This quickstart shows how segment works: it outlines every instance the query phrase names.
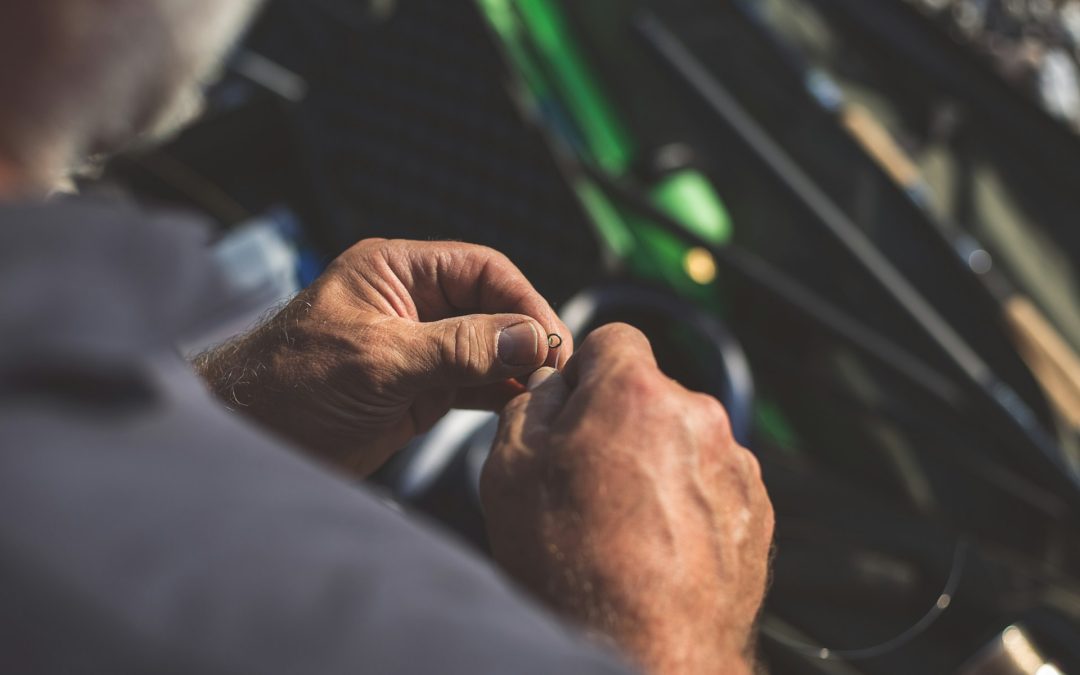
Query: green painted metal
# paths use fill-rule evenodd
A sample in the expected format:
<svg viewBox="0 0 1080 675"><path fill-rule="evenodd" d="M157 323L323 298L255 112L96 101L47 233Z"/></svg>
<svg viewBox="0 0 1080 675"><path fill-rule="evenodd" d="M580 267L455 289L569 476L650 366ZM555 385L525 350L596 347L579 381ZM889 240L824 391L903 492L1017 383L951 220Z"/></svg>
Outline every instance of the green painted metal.
<svg viewBox="0 0 1080 675"><path fill-rule="evenodd" d="M652 197L655 204L695 234L715 244L724 244L730 241L733 231L731 219L710 182L701 172L693 169L684 169L666 176L653 188Z"/></svg>
<svg viewBox="0 0 1080 675"><path fill-rule="evenodd" d="M477 0L489 22L500 37L508 55L538 107L548 112L557 107L565 110L583 144L583 159L618 177L628 174L633 160L634 144L573 41L562 11L553 0ZM601 206L600 191L593 186L574 188L591 217L602 218L595 225L608 248L620 255L652 255L669 267L658 276L667 281L678 278L682 291L688 288L682 262L688 247L674 237L659 234L656 228L641 229L643 220L612 217L617 211L613 205ZM653 188L652 195L658 206L681 222L690 230L716 243L725 243L730 239L732 228L730 218L707 178L695 169L685 169L665 177ZM637 247L627 245L628 238L643 239ZM657 265L643 264L634 266L657 270Z"/></svg>
<svg viewBox="0 0 1080 675"><path fill-rule="evenodd" d="M638 147L574 41L566 18L555 0L476 0L501 41L537 112L548 115L558 110L556 126L567 121L573 125L573 144L582 159L620 180L630 175ZM722 294L715 284L701 285L690 278L683 266L690 248L680 239L636 213L620 208L592 181L582 178L573 181L573 189L607 249L623 261L630 274L664 284L683 296L719 314L724 311ZM650 188L650 196L656 205L692 232L715 244L727 244L733 236L733 225L725 206L706 176L699 171L689 168L668 174ZM798 442L782 414L774 405L757 413L757 429L782 444Z"/></svg>
<svg viewBox="0 0 1080 675"><path fill-rule="evenodd" d="M526 86L526 92L532 96L534 103L551 98L553 93L541 69L525 46L524 29L513 5L513 0L477 0L489 23L498 35L509 59Z"/></svg>
<svg viewBox="0 0 1080 675"><path fill-rule="evenodd" d="M607 195L592 182L586 179L576 180L573 186L577 195L609 251L621 259L626 259L633 256L637 247L636 239L618 208L608 199Z"/></svg>
<svg viewBox="0 0 1080 675"><path fill-rule="evenodd" d="M569 30L565 17L557 5L549 0L517 0L516 5L523 19L523 24L535 47L545 59L545 64L553 74L553 83L576 122L597 165L609 172L620 174L628 170L634 152L633 141L621 123L613 107L603 94L600 84L591 73L586 60L569 37Z"/></svg>

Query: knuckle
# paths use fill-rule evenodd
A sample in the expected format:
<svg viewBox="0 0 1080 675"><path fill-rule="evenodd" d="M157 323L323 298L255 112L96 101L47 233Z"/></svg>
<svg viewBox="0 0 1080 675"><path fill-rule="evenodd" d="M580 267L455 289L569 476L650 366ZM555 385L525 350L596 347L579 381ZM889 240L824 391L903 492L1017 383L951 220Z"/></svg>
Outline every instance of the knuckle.
<svg viewBox="0 0 1080 675"><path fill-rule="evenodd" d="M387 248L394 243L384 238L368 238L360 241L347 250L346 254L349 258L366 256L383 249Z"/></svg>
<svg viewBox="0 0 1080 675"><path fill-rule="evenodd" d="M483 333L472 321L461 321L456 324L443 344L443 356L444 362L450 365L451 372L455 375L464 379L475 379L485 374L491 355L491 349L486 340Z"/></svg>
<svg viewBox="0 0 1080 675"><path fill-rule="evenodd" d="M624 397L633 400L652 400L664 393L665 382L657 370L648 368L641 364L630 362L613 368L611 376L611 382Z"/></svg>
<svg viewBox="0 0 1080 675"><path fill-rule="evenodd" d="M727 411L721 402L713 396L701 393L694 393L694 398L697 408L703 419L709 426L711 432L727 438L732 436L730 421Z"/></svg>
<svg viewBox="0 0 1080 675"><path fill-rule="evenodd" d="M329 264L322 277L354 278L361 274L361 270L366 269L371 265L373 261L385 256L394 242L380 238L367 238L359 241L346 250Z"/></svg>
<svg viewBox="0 0 1080 675"><path fill-rule="evenodd" d="M753 480L755 484L763 489L762 472L760 463L756 455L749 450L741 446L736 446L736 451L745 469L748 476Z"/></svg>
<svg viewBox="0 0 1080 675"><path fill-rule="evenodd" d="M509 269L516 269L508 257L500 251L484 245L465 243L459 243L445 246L444 251L449 255L465 261L469 261L483 270L499 273Z"/></svg>
<svg viewBox="0 0 1080 675"><path fill-rule="evenodd" d="M761 482L761 462L758 461L757 456L749 450L739 445L739 450L745 463L747 471L753 476L755 481L759 483Z"/></svg>
<svg viewBox="0 0 1080 675"><path fill-rule="evenodd" d="M580 352L585 359L608 359L622 358L650 363L654 362L651 346L645 334L636 328L625 323L612 323L597 328L588 335L582 345Z"/></svg>
<svg viewBox="0 0 1080 675"><path fill-rule="evenodd" d="M771 500L767 493L763 493L763 497L761 507L761 512L763 523L770 538L775 529L775 510Z"/></svg>
<svg viewBox="0 0 1080 675"><path fill-rule="evenodd" d="M474 249L479 256L487 260L489 264L502 267L513 267L510 259L503 253L491 247L479 245L474 245Z"/></svg>
<svg viewBox="0 0 1080 675"><path fill-rule="evenodd" d="M602 326L592 331L586 339L586 343L590 343L596 346L603 346L616 345L630 341L647 340L644 334L638 329L628 324L622 323L611 323Z"/></svg>
<svg viewBox="0 0 1080 675"><path fill-rule="evenodd" d="M531 396L527 393L515 397L508 402L502 410L499 419L499 426L501 430L509 425L512 420L519 418L525 415Z"/></svg>
<svg viewBox="0 0 1080 675"><path fill-rule="evenodd" d="M505 254L498 250L488 246L477 244L467 244L459 244L461 252L470 255L488 265L492 265L500 267L511 267L513 266L510 260Z"/></svg>

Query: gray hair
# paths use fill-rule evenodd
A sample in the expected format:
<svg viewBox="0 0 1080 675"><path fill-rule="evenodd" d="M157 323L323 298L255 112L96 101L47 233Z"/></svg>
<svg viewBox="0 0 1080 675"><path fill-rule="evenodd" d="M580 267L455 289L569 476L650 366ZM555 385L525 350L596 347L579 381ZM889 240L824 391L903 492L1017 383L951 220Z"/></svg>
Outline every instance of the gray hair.
<svg viewBox="0 0 1080 675"><path fill-rule="evenodd" d="M0 3L0 94L5 102L0 109L0 157L17 167L34 190L48 191L93 155L113 152L139 140L172 132L200 110L202 85L216 73L224 54L246 24L260 0L23 0Z"/></svg>

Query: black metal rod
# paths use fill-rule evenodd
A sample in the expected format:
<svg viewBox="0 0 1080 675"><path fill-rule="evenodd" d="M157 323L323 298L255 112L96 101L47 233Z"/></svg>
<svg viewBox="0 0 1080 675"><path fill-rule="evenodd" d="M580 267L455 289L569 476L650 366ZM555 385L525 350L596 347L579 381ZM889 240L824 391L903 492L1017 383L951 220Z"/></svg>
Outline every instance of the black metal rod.
<svg viewBox="0 0 1080 675"><path fill-rule="evenodd" d="M958 412L964 412L964 396L954 383L916 355L848 313L765 260L747 250L734 245L718 246L688 230L635 191L587 163L580 168L593 181L607 192L660 227L691 245L708 249L724 268L819 326L880 366Z"/></svg>
<svg viewBox="0 0 1080 675"><path fill-rule="evenodd" d="M982 402L1002 421L1005 430L1048 462L1076 498L1080 498L1080 471L1069 463L1055 440L1041 425L1032 411L1010 386L995 375L989 366L890 262L846 214L801 168L742 107L730 93L665 25L655 14L646 10L639 14L636 27L649 45L669 68L722 120L737 133L776 176L820 221L825 228L884 290L940 348L979 395Z"/></svg>

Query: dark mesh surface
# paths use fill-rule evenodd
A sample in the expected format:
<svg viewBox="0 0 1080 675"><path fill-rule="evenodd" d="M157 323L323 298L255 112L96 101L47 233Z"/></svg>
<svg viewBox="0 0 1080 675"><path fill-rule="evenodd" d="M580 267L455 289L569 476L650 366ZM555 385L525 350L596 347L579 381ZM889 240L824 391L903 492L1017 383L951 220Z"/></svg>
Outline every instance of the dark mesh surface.
<svg viewBox="0 0 1080 675"><path fill-rule="evenodd" d="M522 119L508 92L503 62L482 18L470 0L402 0L389 21L360 25L324 8L329 4L282 0L272 4L248 40L250 46L304 75L312 89L301 110L301 143L320 182L319 189L337 214L325 238L340 249L365 236L456 239L493 246L510 256L549 299L559 302L596 277L598 250L593 235L570 190L563 181L540 133Z"/></svg>

